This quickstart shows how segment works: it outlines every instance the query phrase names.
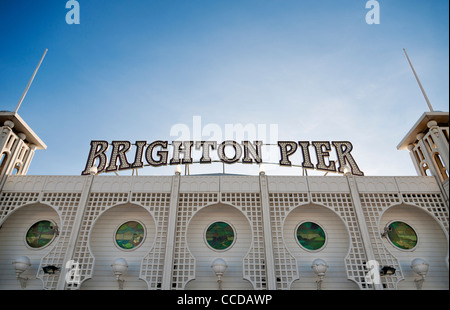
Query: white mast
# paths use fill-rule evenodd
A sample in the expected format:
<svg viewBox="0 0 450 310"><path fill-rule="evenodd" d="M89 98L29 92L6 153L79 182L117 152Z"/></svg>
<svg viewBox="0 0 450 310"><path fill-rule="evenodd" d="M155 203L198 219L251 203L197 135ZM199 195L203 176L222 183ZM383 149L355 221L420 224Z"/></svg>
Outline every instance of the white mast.
<svg viewBox="0 0 450 310"><path fill-rule="evenodd" d="M416 73L412 64L407 54L405 49L403 48L405 54L412 70L418 83L424 97L430 110L430 112L433 112L433 109L429 100Z"/></svg>
<svg viewBox="0 0 450 310"><path fill-rule="evenodd" d="M31 78L27 85L25 90L20 100L17 105L15 110L14 113L18 113L17 112L21 105L27 93L30 86L33 81L36 74L45 56L48 50L49 49L45 49L44 53L42 57Z"/></svg>

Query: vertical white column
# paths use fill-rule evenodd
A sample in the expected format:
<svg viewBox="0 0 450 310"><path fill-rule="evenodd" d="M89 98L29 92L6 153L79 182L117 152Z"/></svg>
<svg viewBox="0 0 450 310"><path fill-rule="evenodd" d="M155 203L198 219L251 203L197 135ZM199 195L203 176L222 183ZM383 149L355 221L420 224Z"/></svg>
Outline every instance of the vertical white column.
<svg viewBox="0 0 450 310"><path fill-rule="evenodd" d="M433 160L430 153L425 145L424 141L423 140L424 135L423 133L419 133L416 138L417 138L418 142L417 144L418 144L422 151L422 153L430 171L434 177L440 182L439 175L438 170L437 172L436 167L433 163Z"/></svg>
<svg viewBox="0 0 450 310"><path fill-rule="evenodd" d="M411 159L418 175L418 176L422 176L423 174L419 166L420 162L417 162L417 160L414 153L414 146L413 144L409 144L407 149L408 149Z"/></svg>
<svg viewBox="0 0 450 310"><path fill-rule="evenodd" d="M180 173L178 169L172 179L172 183L170 201L170 205L167 231L165 253L165 263L163 272L162 283L162 290L171 290L171 281L173 265L174 246L176 229L177 215L178 205L179 189L180 177Z"/></svg>
<svg viewBox="0 0 450 310"><path fill-rule="evenodd" d="M26 175L29 168L31 162L35 154L36 146L32 144L27 147L29 147L29 151L26 157L23 161L22 175Z"/></svg>
<svg viewBox="0 0 450 310"><path fill-rule="evenodd" d="M4 151L3 150L6 145L7 141L8 141L11 134L13 133L12 128L14 127L14 123L11 121L5 121L0 134L0 151Z"/></svg>
<svg viewBox="0 0 450 310"><path fill-rule="evenodd" d="M2 163L3 167L0 172L0 191L1 191L8 175L10 170L10 166L12 162L13 164L12 155L12 149L8 151L4 150L7 149L7 143L9 139L12 135L14 135L12 128L14 127L14 123L10 121L5 121L4 125L1 130L0 135L0 155L1 157L4 152L8 155L7 156L4 163Z"/></svg>
<svg viewBox="0 0 450 310"><path fill-rule="evenodd" d="M11 156L8 167L7 167L5 175L11 175L14 169L14 167L20 151L25 142L24 143L24 139L27 137L24 134L20 133L16 135L19 137L19 138L16 143L13 147L11 151Z"/></svg>
<svg viewBox="0 0 450 310"><path fill-rule="evenodd" d="M424 134L420 132L417 136L418 143L417 143L422 150L425 160L427 163L431 173L434 177L436 181L436 182L439 187L444 198L444 203L446 204L447 208L449 207L448 200L448 194L444 186L444 182L441 179L440 172L437 168L432 157L432 156L426 147L424 142L423 140ZM437 145L438 150L441 146ZM444 159L448 162L448 158ZM448 166L446 166L447 171L448 170ZM447 152L447 158L448 156L448 150ZM443 157L443 154L441 154L441 157ZM444 164L447 165L447 163Z"/></svg>
<svg viewBox="0 0 450 310"><path fill-rule="evenodd" d="M264 238L265 258L266 276L267 290L276 290L276 280L273 247L272 232L271 228L270 215L270 208L269 204L268 191L267 178L264 172L260 172L259 176L260 184L261 202L262 212L263 230Z"/></svg>
<svg viewBox="0 0 450 310"><path fill-rule="evenodd" d="M83 218L87 206L92 185L94 179L94 175L89 175L91 176L87 176L84 184L82 193L73 224L71 233L65 254L63 263L57 285L56 290L64 290L66 286L66 275L68 270L66 270L65 266L68 261L73 259L73 257L81 228ZM80 289L77 286L76 289Z"/></svg>
<svg viewBox="0 0 450 310"><path fill-rule="evenodd" d="M427 123L427 125L430 129L432 136L438 151L442 158L446 168L448 172L449 169L449 145L439 127L436 121L431 121Z"/></svg>
<svg viewBox="0 0 450 310"><path fill-rule="evenodd" d="M348 174L346 176L350 191L351 195L352 203L354 207L361 236L366 256L368 261L376 261L376 258L372 248L371 240L367 225L365 219L360 198L359 197L359 193L354 176ZM383 288L382 284L374 282L374 290L382 290ZM378 273L375 279L379 279L379 270L373 270L372 274Z"/></svg>

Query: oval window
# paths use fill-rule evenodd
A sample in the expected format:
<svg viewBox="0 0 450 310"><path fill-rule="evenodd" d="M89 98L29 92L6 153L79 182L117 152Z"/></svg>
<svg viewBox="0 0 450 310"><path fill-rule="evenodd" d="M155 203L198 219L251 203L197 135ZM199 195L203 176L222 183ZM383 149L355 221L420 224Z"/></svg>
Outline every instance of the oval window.
<svg viewBox="0 0 450 310"><path fill-rule="evenodd" d="M232 226L225 222L215 222L210 225L207 229L205 234L205 238L208 245L212 248L216 250L225 250L232 246L235 240L235 234Z"/></svg>
<svg viewBox="0 0 450 310"><path fill-rule="evenodd" d="M325 245L326 239L325 233L323 229L317 224L312 222L303 222L297 227L296 234L297 240L301 246L308 250L312 250L313 251L321 249Z"/></svg>
<svg viewBox="0 0 450 310"><path fill-rule="evenodd" d="M56 233L56 225L52 222L48 220L42 220L32 225L29 229L26 234L26 242L29 247L37 249L47 246L54 238Z"/></svg>
<svg viewBox="0 0 450 310"><path fill-rule="evenodd" d="M141 223L134 221L128 221L120 226L117 230L115 236L115 240L117 245L121 248L126 250L130 250L135 248L139 246L143 241L145 237L145 231L143 226Z"/></svg>
<svg viewBox="0 0 450 310"><path fill-rule="evenodd" d="M407 224L399 221L396 221L389 224L388 229L388 237L391 243L395 246L401 249L406 250L411 250L417 245L418 239L417 235L413 228Z"/></svg>

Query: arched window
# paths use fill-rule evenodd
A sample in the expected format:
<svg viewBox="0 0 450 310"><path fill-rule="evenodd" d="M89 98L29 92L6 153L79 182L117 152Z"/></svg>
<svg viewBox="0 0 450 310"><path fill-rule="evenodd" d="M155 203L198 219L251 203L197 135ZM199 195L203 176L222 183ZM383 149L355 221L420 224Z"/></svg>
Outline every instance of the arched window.
<svg viewBox="0 0 450 310"><path fill-rule="evenodd" d="M12 175L17 175L19 174L21 169L21 165L20 163L16 163L12 172Z"/></svg>
<svg viewBox="0 0 450 310"><path fill-rule="evenodd" d="M432 176L432 175L427 163L424 162L421 167L422 172L424 176Z"/></svg>
<svg viewBox="0 0 450 310"><path fill-rule="evenodd" d="M437 170L441 179L441 181L445 181L448 177L448 173L445 167L442 159L439 153L437 152L435 152L433 158L434 159Z"/></svg>
<svg viewBox="0 0 450 310"><path fill-rule="evenodd" d="M2 174L5 167L7 163L8 159L8 153L4 152L4 154L3 152L0 158L0 175Z"/></svg>

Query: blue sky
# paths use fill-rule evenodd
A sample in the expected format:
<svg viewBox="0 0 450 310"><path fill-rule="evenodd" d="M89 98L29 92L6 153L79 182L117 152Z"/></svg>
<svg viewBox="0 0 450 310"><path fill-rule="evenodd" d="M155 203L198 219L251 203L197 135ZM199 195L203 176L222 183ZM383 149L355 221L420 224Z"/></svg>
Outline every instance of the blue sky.
<svg viewBox="0 0 450 310"><path fill-rule="evenodd" d="M78 0L80 7L80 24L66 24L66 0L50 1L1 0L0 5L0 110L13 111L44 50L48 48L47 55L18 113L48 146L46 151L37 151L28 173L34 175L79 175L84 168L92 140L147 140L174 140L169 131L177 124L193 125L193 116L201 116L202 125L213 124L224 130L226 124L277 125L277 140L329 141L346 140L354 143L352 153L364 175L412 175L416 173L407 151L397 151L396 146L417 120L428 108L402 50L406 49L435 110L448 112L449 94L449 2L445 0L380 0L380 24L366 24L366 0L184 0L110 1L100 0ZM228 173L257 173L259 167L236 164L225 167ZM192 165L190 173L222 172L222 165ZM173 174L174 167L150 168L140 169L139 175ZM267 174L301 174L301 169L272 167ZM292 158L294 164L300 164L301 158L299 153Z"/></svg>

